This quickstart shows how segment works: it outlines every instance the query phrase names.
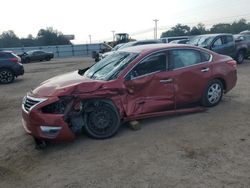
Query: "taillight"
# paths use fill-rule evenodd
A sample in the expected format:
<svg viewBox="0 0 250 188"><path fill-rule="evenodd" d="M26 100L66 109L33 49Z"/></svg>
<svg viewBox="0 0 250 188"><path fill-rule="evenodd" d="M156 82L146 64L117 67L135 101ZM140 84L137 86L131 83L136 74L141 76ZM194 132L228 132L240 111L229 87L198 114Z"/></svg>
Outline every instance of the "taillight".
<svg viewBox="0 0 250 188"><path fill-rule="evenodd" d="M237 66L237 62L233 60L229 60L231 61L227 61L226 63L234 67L235 69Z"/></svg>
<svg viewBox="0 0 250 188"><path fill-rule="evenodd" d="M19 59L17 58L10 58L9 61L17 63L18 61L19 63Z"/></svg>

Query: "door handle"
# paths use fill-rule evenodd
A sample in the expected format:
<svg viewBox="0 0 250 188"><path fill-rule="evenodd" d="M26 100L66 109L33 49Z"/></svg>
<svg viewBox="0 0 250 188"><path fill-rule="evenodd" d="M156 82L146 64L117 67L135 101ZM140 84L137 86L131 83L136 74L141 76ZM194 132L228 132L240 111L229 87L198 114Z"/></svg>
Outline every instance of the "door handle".
<svg viewBox="0 0 250 188"><path fill-rule="evenodd" d="M164 83L164 84L173 82L173 79L172 78L168 78L170 79L160 80L160 83Z"/></svg>
<svg viewBox="0 0 250 188"><path fill-rule="evenodd" d="M203 72L207 72L211 69L209 68L204 68L200 71Z"/></svg>

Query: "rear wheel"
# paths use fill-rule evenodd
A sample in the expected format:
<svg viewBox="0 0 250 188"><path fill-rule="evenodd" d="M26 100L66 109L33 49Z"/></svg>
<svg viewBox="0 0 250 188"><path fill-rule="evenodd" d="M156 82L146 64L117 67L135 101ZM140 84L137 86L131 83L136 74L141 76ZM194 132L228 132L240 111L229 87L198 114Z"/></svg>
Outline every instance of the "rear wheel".
<svg viewBox="0 0 250 188"><path fill-rule="evenodd" d="M15 77L14 73L10 70L8 69L0 69L0 83L5 84L7 84L13 82Z"/></svg>
<svg viewBox="0 0 250 188"><path fill-rule="evenodd" d="M97 106L96 104L92 109L87 115L85 129L88 134L92 137L98 139L103 139L108 138L116 134L120 126L120 119L117 110L111 104L104 102L99 102Z"/></svg>
<svg viewBox="0 0 250 188"><path fill-rule="evenodd" d="M51 58L49 56L45 58L46 61L50 61Z"/></svg>
<svg viewBox="0 0 250 188"><path fill-rule="evenodd" d="M210 81L203 95L202 100L202 105L208 107L216 106L221 100L221 99L223 95L223 86L220 80L216 79L211 81Z"/></svg>

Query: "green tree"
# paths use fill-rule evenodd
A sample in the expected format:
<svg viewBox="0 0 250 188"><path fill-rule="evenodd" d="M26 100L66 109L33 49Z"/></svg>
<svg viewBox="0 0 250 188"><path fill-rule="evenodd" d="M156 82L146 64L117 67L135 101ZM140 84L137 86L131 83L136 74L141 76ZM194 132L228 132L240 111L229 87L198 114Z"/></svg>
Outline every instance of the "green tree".
<svg viewBox="0 0 250 188"><path fill-rule="evenodd" d="M167 37L182 36L189 35L190 33L190 27L187 25L177 24L177 25L173 27L169 30L165 32L162 33L161 37Z"/></svg>
<svg viewBox="0 0 250 188"><path fill-rule="evenodd" d="M53 30L53 28L51 27L49 27L45 29L40 29L37 35L38 44L42 46L51 45L64 45L71 44L71 42L67 39L64 37L62 33L57 31L58 30Z"/></svg>
<svg viewBox="0 0 250 188"><path fill-rule="evenodd" d="M20 39L17 36L14 32L15 31L10 30L8 31L3 32L0 36L0 47L2 48L17 47L21 45Z"/></svg>
<svg viewBox="0 0 250 188"><path fill-rule="evenodd" d="M246 30L250 29L250 23L246 23L248 22L244 19L240 19L237 23L236 21L232 23L231 28L231 32L235 34L240 32Z"/></svg>
<svg viewBox="0 0 250 188"><path fill-rule="evenodd" d="M204 24L200 23L196 26L192 27L191 32L190 30L190 35L198 35L205 34L209 31L207 31Z"/></svg>
<svg viewBox="0 0 250 188"><path fill-rule="evenodd" d="M231 33L231 24L225 23L221 23L213 25L211 29L210 28L210 33Z"/></svg>

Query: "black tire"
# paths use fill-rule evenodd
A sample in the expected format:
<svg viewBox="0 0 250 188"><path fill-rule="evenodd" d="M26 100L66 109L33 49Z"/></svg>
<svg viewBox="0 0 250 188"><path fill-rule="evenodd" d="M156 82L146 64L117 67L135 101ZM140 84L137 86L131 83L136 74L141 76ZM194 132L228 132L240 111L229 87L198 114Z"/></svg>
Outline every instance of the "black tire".
<svg viewBox="0 0 250 188"><path fill-rule="evenodd" d="M238 64L242 64L244 62L245 56L245 52L242 50L240 50L237 54L236 60Z"/></svg>
<svg viewBox="0 0 250 188"><path fill-rule="evenodd" d="M207 87L206 88L202 98L202 105L206 107L210 107L215 106L221 101L223 94L223 85L221 81L217 79L215 79L209 82Z"/></svg>
<svg viewBox="0 0 250 188"><path fill-rule="evenodd" d="M0 69L0 82L1 84L5 84L12 83L14 80L15 76L13 72L14 71L12 71L8 69Z"/></svg>
<svg viewBox="0 0 250 188"><path fill-rule="evenodd" d="M49 56L45 58L46 61L50 61L51 59Z"/></svg>
<svg viewBox="0 0 250 188"><path fill-rule="evenodd" d="M101 101L96 105L94 105L91 111L87 114L86 118L86 122L84 127L88 135L96 139L103 139L108 138L114 136L117 132L120 126L120 118L115 106L106 102Z"/></svg>

